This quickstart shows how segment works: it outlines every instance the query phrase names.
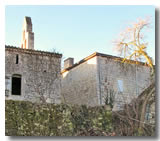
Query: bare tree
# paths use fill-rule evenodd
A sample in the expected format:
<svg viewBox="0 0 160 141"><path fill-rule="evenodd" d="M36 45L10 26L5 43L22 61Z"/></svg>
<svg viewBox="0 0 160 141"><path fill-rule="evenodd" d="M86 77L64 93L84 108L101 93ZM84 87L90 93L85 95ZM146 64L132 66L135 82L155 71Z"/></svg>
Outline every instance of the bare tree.
<svg viewBox="0 0 160 141"><path fill-rule="evenodd" d="M145 119L146 113L146 105L150 105L154 103L155 103L155 85L153 82L148 88L144 90L138 98L136 98L132 99L132 101L128 103L126 102L124 106L123 110L119 111L113 111L113 118L114 124L113 122L114 128L116 133L120 135L131 136L136 135L134 136L141 135L154 135L155 131L155 123L151 123Z"/></svg>
<svg viewBox="0 0 160 141"><path fill-rule="evenodd" d="M115 41L114 39L115 49L120 55L124 57L123 61L122 62L128 61L129 63L129 60L141 61L145 61L145 63L149 65L152 69L152 73L154 71L153 67L153 63L152 59L148 54L146 51L148 44L149 43L144 40L145 35L144 37L145 31L150 28L150 19L148 18L144 19L138 19L137 22L136 22L132 24L123 31Z"/></svg>
<svg viewBox="0 0 160 141"><path fill-rule="evenodd" d="M147 49L148 44L144 39L144 34L146 29L149 29L150 21L147 17L146 19L138 19L137 22L126 28L126 30L122 32L118 38L114 42L115 46L115 50L119 53L120 56L123 56L124 59L121 61L129 63L131 59L132 60L137 61L143 61L152 69L152 73L150 74L154 74L154 71L153 62L151 58L147 53L146 49ZM143 98L138 97L138 98L133 99L131 103L126 103L123 111L122 112L118 112L114 111L113 113L117 116L119 122L118 126L121 131L121 135L134 135L136 129L139 134L140 135L145 132L146 132L150 133L150 129L156 125L153 125L153 126L147 123L145 123L145 118L147 106L148 104L152 104L150 102L152 98L152 102L152 103L156 101L151 97L156 94L155 93L155 82L153 81L151 85L153 87L148 87L145 91ZM149 125L149 128L145 128L148 127Z"/></svg>

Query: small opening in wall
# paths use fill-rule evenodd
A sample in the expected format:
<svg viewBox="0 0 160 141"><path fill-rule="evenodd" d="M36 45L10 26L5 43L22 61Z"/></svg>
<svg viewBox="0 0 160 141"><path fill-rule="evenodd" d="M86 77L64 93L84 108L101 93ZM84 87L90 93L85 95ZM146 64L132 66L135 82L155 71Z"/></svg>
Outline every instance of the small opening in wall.
<svg viewBox="0 0 160 141"><path fill-rule="evenodd" d="M18 64L19 58L18 53L16 56L16 64Z"/></svg>
<svg viewBox="0 0 160 141"><path fill-rule="evenodd" d="M12 95L21 95L21 75L13 75L12 78Z"/></svg>

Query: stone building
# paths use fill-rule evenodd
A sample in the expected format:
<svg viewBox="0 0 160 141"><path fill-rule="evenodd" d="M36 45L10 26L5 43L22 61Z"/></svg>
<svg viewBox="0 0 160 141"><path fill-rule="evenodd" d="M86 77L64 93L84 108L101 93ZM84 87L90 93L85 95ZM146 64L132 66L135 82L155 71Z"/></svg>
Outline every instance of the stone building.
<svg viewBox="0 0 160 141"><path fill-rule="evenodd" d="M130 61L130 63L122 63L122 58L95 52L95 53L85 58L78 62L79 63L74 64L73 59L74 58L70 58L64 61L64 66L67 66L61 71L62 77L62 93L63 101L67 103L78 104L85 104L89 106L94 106L103 105L108 103L113 105L113 109L116 110L122 109L124 104L130 102L132 98L136 97L146 88L151 84L150 68L141 62L136 63L135 61Z"/></svg>
<svg viewBox="0 0 160 141"><path fill-rule="evenodd" d="M141 92L151 84L150 68L141 62L130 61L130 63L121 63L122 58L95 52L95 53L83 59L74 65L74 58L69 58L64 61L64 70L61 71L61 54L34 50L34 35L32 27L32 22L30 17L25 17L22 31L22 35L21 48L10 46L5 46L5 72L6 88L5 92L6 96L6 100L12 99L13 100L23 100L35 102L61 103L61 100L66 103L93 106L108 104L114 108L115 110L123 108L123 104L130 102L134 98L138 96Z"/></svg>
<svg viewBox="0 0 160 141"><path fill-rule="evenodd" d="M34 50L34 34L32 31L32 25L31 18L29 17L25 17L24 20L23 30L22 35L22 39L21 48L10 46L5 46L5 83L6 81L5 96L6 100L12 99L13 100L23 100L35 102L61 103L61 85L60 81L61 77L60 75L61 65L61 59L62 55L57 53L46 52L42 51Z"/></svg>

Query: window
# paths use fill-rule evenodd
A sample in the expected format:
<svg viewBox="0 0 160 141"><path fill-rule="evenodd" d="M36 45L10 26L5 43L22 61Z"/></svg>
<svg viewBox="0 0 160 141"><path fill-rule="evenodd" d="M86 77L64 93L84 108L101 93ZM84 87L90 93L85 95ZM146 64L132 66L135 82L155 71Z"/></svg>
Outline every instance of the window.
<svg viewBox="0 0 160 141"><path fill-rule="evenodd" d="M122 80L118 80L118 92L123 92L123 81Z"/></svg>
<svg viewBox="0 0 160 141"><path fill-rule="evenodd" d="M10 77L6 76L5 79L5 95L8 96L9 96L9 95L11 88L11 81Z"/></svg>
<svg viewBox="0 0 160 141"><path fill-rule="evenodd" d="M21 75L13 75L12 78L12 95L21 95Z"/></svg>
<svg viewBox="0 0 160 141"><path fill-rule="evenodd" d="M16 56L16 64L18 64L19 58L18 53Z"/></svg>

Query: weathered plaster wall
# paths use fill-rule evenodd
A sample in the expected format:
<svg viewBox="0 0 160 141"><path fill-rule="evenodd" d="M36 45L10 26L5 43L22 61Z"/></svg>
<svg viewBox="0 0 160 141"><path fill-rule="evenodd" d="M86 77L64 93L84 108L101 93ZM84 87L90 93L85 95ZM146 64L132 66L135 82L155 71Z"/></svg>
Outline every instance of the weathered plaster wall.
<svg viewBox="0 0 160 141"><path fill-rule="evenodd" d="M61 56L56 55L49 53L50 54L44 53L42 53L34 51L14 48L6 48L5 61L5 75L10 78L10 82L12 79L13 74L20 74L21 76L21 94L20 96L16 95L12 95L11 89L12 83L13 82L11 82L9 94L10 95L6 96L6 99L20 100L25 100L35 102L45 101L51 103L60 103L61 99L59 98L61 98L60 93L61 95L60 80L60 68ZM18 64L16 64L16 55L18 55L19 61L18 59Z"/></svg>
<svg viewBox="0 0 160 141"><path fill-rule="evenodd" d="M79 104L80 105L85 104L89 106L95 106L99 104L99 101L96 90L97 90L97 72L96 74L97 68L96 64L97 62L97 57L95 57L73 68L67 72L64 72L62 75L62 93L63 101L67 103L75 104Z"/></svg>
<svg viewBox="0 0 160 141"><path fill-rule="evenodd" d="M85 104L90 106L103 105L104 105L106 100L107 94L109 98L111 92L114 96L115 103L113 104L114 108L114 110L118 110L123 108L123 104L125 104L131 101L131 99L135 98L146 88L151 84L150 72L150 68L146 66L131 64L126 63L122 63L118 61L113 58L109 58L100 56L96 56L81 64L62 74L62 96L65 102L75 104Z"/></svg>
<svg viewBox="0 0 160 141"><path fill-rule="evenodd" d="M99 82L100 88L100 92L102 104L105 104L105 99L107 95L108 94L109 94L111 90L114 90L115 99L114 110L117 110L122 108L123 107L123 103L127 103L128 102L133 98L137 96L146 88L151 84L150 72L150 68L146 66L138 65L137 64L137 68L135 64L122 63L119 61L114 60L113 58L111 59L104 57L98 56L98 67L100 79L100 84Z"/></svg>

